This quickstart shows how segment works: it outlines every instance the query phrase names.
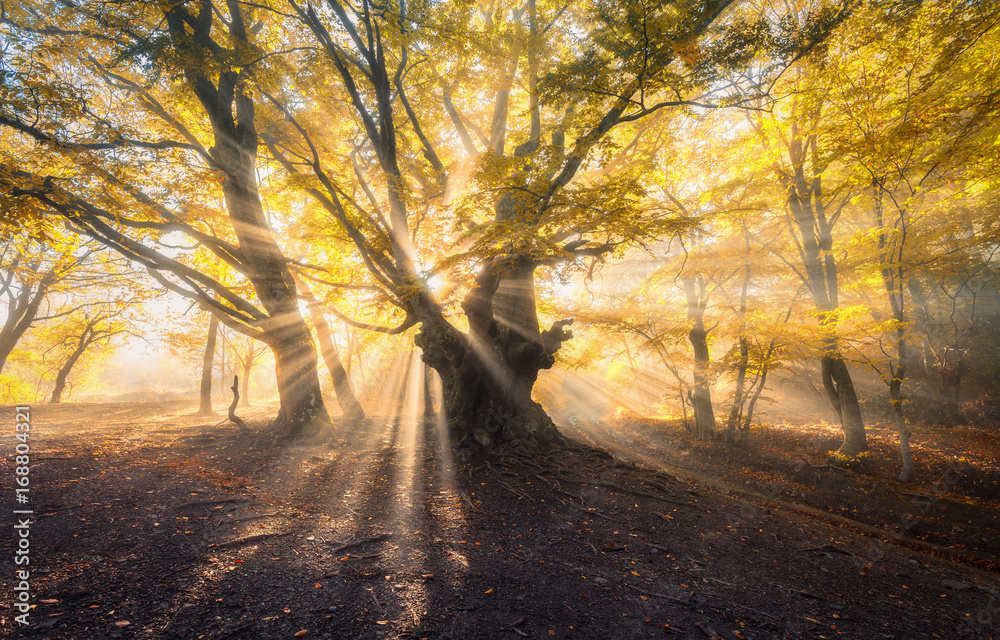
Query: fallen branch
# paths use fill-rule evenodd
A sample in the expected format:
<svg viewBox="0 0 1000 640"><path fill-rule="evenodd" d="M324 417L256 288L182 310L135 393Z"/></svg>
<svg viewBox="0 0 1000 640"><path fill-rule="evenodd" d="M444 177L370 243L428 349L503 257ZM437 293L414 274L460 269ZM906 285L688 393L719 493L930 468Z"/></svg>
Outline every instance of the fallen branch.
<svg viewBox="0 0 1000 640"><path fill-rule="evenodd" d="M273 538L285 537L293 534L294 530L289 532L269 534L261 534L221 544L209 545L209 547L218 550L229 549L256 543Z"/></svg>
<svg viewBox="0 0 1000 640"><path fill-rule="evenodd" d="M583 485L602 487L616 490L622 493L653 499L680 506L685 506L694 508L698 508L697 506L684 502L668 499L654 494L637 491L625 488L615 483L595 481L589 481L579 480L557 477L557 481Z"/></svg>
<svg viewBox="0 0 1000 640"><path fill-rule="evenodd" d="M525 493L519 491L515 489L506 483L497 479L496 482L503 487L515 495L516 495L533 503L536 501L530 496Z"/></svg>
<svg viewBox="0 0 1000 640"><path fill-rule="evenodd" d="M233 524L242 523L262 519L281 516L279 513L269 513L267 514L254 515L242 518L238 518L230 520L226 520L222 521L225 523L227 522Z"/></svg>
<svg viewBox="0 0 1000 640"><path fill-rule="evenodd" d="M354 548L365 544L383 541L391 537L391 534L383 534L370 538L357 540L343 544L331 551L331 553L336 554L340 553L348 549Z"/></svg>
<svg viewBox="0 0 1000 640"><path fill-rule="evenodd" d="M171 571L158 577L159 580L164 580L167 578L177 574L186 569L190 568L193 564L186 563Z"/></svg>
<svg viewBox="0 0 1000 640"><path fill-rule="evenodd" d="M567 496L567 497L574 498L580 501L582 506L586 506L587 503L585 501L582 497L576 494L571 493L559 488L554 488L553 491L560 493Z"/></svg>
<svg viewBox="0 0 1000 640"><path fill-rule="evenodd" d="M665 599L680 604L687 604L685 601L677 597L665 594L654 592L645 591L627 583L622 583L627 587L643 595Z"/></svg>
<svg viewBox="0 0 1000 640"><path fill-rule="evenodd" d="M645 480L644 483L659 489L665 492L673 495L674 491L666 485L657 481L651 480Z"/></svg>
<svg viewBox="0 0 1000 640"><path fill-rule="evenodd" d="M185 503L174 507L175 511L186 508L208 506L213 506L227 504L238 504L251 503L251 500L243 498L233 498L229 499L225 499L208 501Z"/></svg>
<svg viewBox="0 0 1000 640"><path fill-rule="evenodd" d="M516 626L524 622L524 618L523 617L506 626L506 628L515 632L522 637L528 637L530 635L516 628Z"/></svg>
<svg viewBox="0 0 1000 640"><path fill-rule="evenodd" d="M704 634L712 640L723 640L722 636L719 635L713 628L709 626L705 623L700 621L695 623L695 626Z"/></svg>

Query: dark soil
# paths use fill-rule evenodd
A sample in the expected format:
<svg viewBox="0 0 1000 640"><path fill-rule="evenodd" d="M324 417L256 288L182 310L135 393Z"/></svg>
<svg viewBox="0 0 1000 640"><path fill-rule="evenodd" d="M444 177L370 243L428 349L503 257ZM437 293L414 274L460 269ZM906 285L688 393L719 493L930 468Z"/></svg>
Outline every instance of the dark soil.
<svg viewBox="0 0 1000 640"><path fill-rule="evenodd" d="M0 624L6 637L70 638L283 639L296 637L350 639L413 638L727 638L759 640L785 638L995 638L999 622L995 496L966 496L959 481L934 490L933 481L904 490L929 497L926 511L872 470L817 468L826 460L779 453L689 442L669 425L630 419L615 434L580 424L565 431L580 442L533 459L477 456L458 462L441 449L435 422L374 420L326 445L292 441L261 445L265 411L248 420L254 433L242 436L232 424L192 417L193 403L38 406L32 412L31 504L38 517L31 529L31 627L23 631L13 622L13 562L6 560L0 604ZM6 454L0 474L4 495L13 497L14 459ZM13 558L13 536L0 537L4 558ZM615 452L616 460L582 441L589 439ZM808 437L788 432L788 442L808 442ZM11 532L9 507L0 522ZM2 415L13 434L13 411ZM957 531L960 519L975 521Z"/></svg>

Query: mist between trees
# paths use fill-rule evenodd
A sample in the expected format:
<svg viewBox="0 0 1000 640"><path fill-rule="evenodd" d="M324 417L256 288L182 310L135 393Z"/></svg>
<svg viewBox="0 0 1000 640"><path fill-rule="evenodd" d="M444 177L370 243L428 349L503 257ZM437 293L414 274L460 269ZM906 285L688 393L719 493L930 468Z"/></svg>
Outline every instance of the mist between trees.
<svg viewBox="0 0 1000 640"><path fill-rule="evenodd" d="M567 371L594 388L587 415L604 416L618 407L677 416L700 438L744 443L776 380L843 428L842 457L867 451L866 419L890 420L899 433L902 480L913 474L908 428L914 412L939 424L964 421L963 402L978 402L978 418L997 411L1000 217L996 193L998 128L997 3L734 2L360 2L27 2L4 5L0 41L0 208L4 237L0 293L8 302L0 343L4 394L59 399L101 390L111 354L164 338L201 383L203 413L240 375L244 400L277 392L274 430L286 435L334 432L368 415L393 414L397 394L389 382L422 365L428 385L439 383L450 438L459 446L532 452L565 438L532 391L544 370L546 406L577 420ZM333 391L344 418L331 418L323 390Z"/></svg>

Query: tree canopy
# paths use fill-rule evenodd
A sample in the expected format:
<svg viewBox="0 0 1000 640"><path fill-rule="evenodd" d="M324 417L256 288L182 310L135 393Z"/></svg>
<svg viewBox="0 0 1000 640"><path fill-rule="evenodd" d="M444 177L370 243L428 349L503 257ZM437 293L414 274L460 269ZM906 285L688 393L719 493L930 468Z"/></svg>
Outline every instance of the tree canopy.
<svg viewBox="0 0 1000 640"><path fill-rule="evenodd" d="M1000 9L995 3L738 2L733 0L399 2L267 0L71 2L31 0L3 7L0 109L0 220L12 240L3 260L8 325L24 324L40 289L53 287L63 263L99 250L126 259L118 273L142 269L158 290L182 297L272 353L281 405L277 424L289 434L330 429L316 359L322 354L345 416L364 417L339 351L354 332L406 337L442 381L442 405L452 438L463 446L532 450L563 438L532 392L540 371L564 364L607 368L627 361L630 379L654 371L643 387L656 404L677 396L701 437L747 430L771 371L797 366L818 385L844 430L843 455L855 456L868 448L856 377L870 371L880 376L894 408L906 458L908 379L932 389L957 417L963 370L996 366L998 305L997 114L1000 92L993 46ZM61 335L84 342L87 329L65 327ZM86 325L104 311L79 317Z"/></svg>

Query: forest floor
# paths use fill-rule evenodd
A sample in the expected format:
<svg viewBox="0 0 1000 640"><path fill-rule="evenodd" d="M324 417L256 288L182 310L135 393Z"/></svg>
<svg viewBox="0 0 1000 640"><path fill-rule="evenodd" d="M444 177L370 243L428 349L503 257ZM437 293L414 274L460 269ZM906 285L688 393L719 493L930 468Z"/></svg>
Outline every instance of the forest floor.
<svg viewBox="0 0 1000 640"><path fill-rule="evenodd" d="M37 517L30 530L31 627L19 629L13 619L13 564L6 560L0 595L0 636L52 638L283 639L296 637L371 640L394 638L646 638L767 640L782 638L1000 639L1000 575L998 566L997 435L971 429L918 433L918 481L905 486L892 481L891 433L873 429L875 455L856 470L827 464L825 452L837 446L835 431L774 427L753 435L748 448L693 442L676 423L625 416L612 428L577 422L563 429L576 443L534 459L481 456L455 461L440 442L435 421L369 419L365 426L323 445L292 441L268 447L224 421L191 416L192 402L42 405L32 409L30 506ZM13 496L14 457L5 455L0 472L2 495ZM248 422L255 431L264 430L269 409L254 408ZM11 559L15 540L10 533L0 536L0 554ZM8 533L14 523L8 507L0 520ZM8 409L0 419L13 432L14 414ZM14 439L4 433L5 454Z"/></svg>

